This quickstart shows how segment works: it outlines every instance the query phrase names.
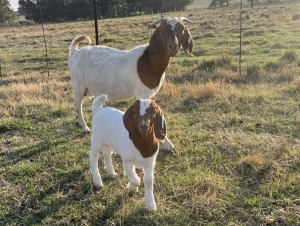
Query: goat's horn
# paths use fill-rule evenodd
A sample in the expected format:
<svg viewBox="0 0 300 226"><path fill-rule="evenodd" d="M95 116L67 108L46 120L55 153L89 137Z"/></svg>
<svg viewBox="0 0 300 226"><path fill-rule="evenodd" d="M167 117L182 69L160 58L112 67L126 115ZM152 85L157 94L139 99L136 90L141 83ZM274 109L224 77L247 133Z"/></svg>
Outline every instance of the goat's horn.
<svg viewBox="0 0 300 226"><path fill-rule="evenodd" d="M148 29L152 28L154 25L161 23L166 19L163 18L159 18L161 19L157 19L155 22L148 26Z"/></svg>
<svg viewBox="0 0 300 226"><path fill-rule="evenodd" d="M179 20L181 21L185 21L189 23L191 23L191 21L184 17L180 17Z"/></svg>

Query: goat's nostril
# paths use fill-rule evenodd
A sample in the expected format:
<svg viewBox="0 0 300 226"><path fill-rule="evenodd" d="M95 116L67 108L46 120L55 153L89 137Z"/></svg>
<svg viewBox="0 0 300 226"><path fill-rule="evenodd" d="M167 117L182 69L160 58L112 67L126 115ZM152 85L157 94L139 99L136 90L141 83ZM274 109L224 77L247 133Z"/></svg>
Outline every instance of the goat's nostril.
<svg viewBox="0 0 300 226"><path fill-rule="evenodd" d="M169 48L172 49L173 49L177 48L177 44L169 44Z"/></svg>
<svg viewBox="0 0 300 226"><path fill-rule="evenodd" d="M150 127L146 124L142 124L144 125L140 125L140 129L144 131L148 129Z"/></svg>

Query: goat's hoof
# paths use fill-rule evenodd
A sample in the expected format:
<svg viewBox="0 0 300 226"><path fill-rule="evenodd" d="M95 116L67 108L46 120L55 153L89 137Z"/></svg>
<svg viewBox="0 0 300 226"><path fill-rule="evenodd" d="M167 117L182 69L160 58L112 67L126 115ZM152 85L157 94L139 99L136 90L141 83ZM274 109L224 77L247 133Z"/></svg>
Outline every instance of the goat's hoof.
<svg viewBox="0 0 300 226"><path fill-rule="evenodd" d="M93 182L94 187L97 188L103 187L103 185L102 181L98 182Z"/></svg>
<svg viewBox="0 0 300 226"><path fill-rule="evenodd" d="M112 179L116 178L118 175L117 173L112 173L114 174L108 174L108 177Z"/></svg>
<svg viewBox="0 0 300 226"><path fill-rule="evenodd" d="M136 185L134 185L129 182L127 186L127 189L131 192L137 192L138 190L138 186Z"/></svg>
<svg viewBox="0 0 300 226"><path fill-rule="evenodd" d="M157 210L156 205L155 203L150 203L152 204L146 204L146 208L150 211L156 211Z"/></svg>
<svg viewBox="0 0 300 226"><path fill-rule="evenodd" d="M87 127L82 130L84 134L85 133L90 133L90 129Z"/></svg>
<svg viewBox="0 0 300 226"><path fill-rule="evenodd" d="M165 142L162 144L160 149L166 151L173 152L174 148L174 146L172 142L168 139L166 138Z"/></svg>

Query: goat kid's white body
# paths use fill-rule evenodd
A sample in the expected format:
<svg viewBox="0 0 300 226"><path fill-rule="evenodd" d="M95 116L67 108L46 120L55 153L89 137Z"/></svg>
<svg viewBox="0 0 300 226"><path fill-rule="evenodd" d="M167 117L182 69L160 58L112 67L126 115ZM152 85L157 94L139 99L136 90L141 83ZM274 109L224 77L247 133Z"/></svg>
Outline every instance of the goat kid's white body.
<svg viewBox="0 0 300 226"><path fill-rule="evenodd" d="M93 179L93 182L96 187L102 187L103 183L99 171L98 166L99 152L102 150L106 170L108 175L114 177L116 174L113 167L111 156L113 152L117 152L121 157L124 170L129 180L128 189L135 192L140 184L140 179L135 172L135 168L140 168L144 170L144 175L145 197L146 207L150 210L156 210L156 205L153 193L153 182L155 162L158 151L152 156L145 159L129 138L129 134L123 123L123 112L113 108L108 107L104 108L101 107L103 101L104 95L101 96L96 98L93 103L93 112L94 116L92 122L91 150L89 154L90 160L90 167ZM100 107L96 107L100 104Z"/></svg>
<svg viewBox="0 0 300 226"><path fill-rule="evenodd" d="M147 45L142 45L128 51L122 51L103 46L87 46L80 49L74 48L70 48L69 65L72 81L75 89L82 92L87 96L97 96L101 94L106 93L111 101L116 101L133 97L137 99L148 99L156 94L160 88L165 78L165 74L163 74L159 85L154 89L150 89L141 82L137 72L137 61L140 56L142 56Z"/></svg>

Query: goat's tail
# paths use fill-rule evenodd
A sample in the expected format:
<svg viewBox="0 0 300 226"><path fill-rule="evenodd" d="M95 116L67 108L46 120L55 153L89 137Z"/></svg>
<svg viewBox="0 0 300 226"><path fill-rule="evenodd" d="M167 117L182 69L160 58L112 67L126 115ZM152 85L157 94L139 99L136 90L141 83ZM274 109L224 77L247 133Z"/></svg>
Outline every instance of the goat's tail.
<svg viewBox="0 0 300 226"><path fill-rule="evenodd" d="M105 94L101 94L103 95L98 96L93 100L92 107L92 112L94 116L95 114L99 108L102 108L105 101L108 101L108 96Z"/></svg>
<svg viewBox="0 0 300 226"><path fill-rule="evenodd" d="M83 41L87 41L90 46L91 42L91 38L90 40L89 36L85 35L80 35L76 37L75 37L72 42L69 48L69 56L71 56L71 54L75 51L73 50L77 50L78 48L79 43Z"/></svg>

